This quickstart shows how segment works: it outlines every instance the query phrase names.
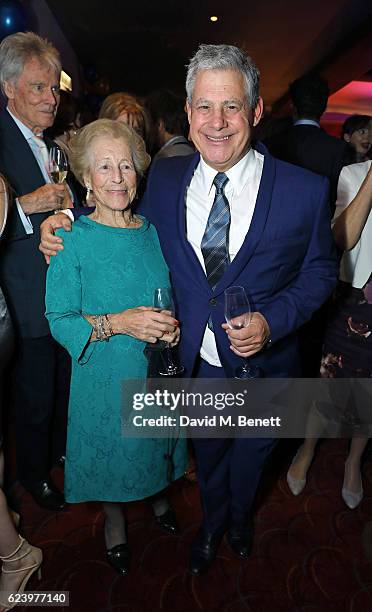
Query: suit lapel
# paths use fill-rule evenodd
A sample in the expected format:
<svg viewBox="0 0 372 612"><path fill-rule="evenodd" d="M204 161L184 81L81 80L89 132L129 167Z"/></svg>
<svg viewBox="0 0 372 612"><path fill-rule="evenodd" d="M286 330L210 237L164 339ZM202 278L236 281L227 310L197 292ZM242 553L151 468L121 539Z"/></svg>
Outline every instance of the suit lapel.
<svg viewBox="0 0 372 612"><path fill-rule="evenodd" d="M204 291L211 293L211 289L203 269L196 254L187 239L186 216L186 200L187 190L193 176L195 170L200 160L200 154L196 153L191 159L189 164L186 169L180 188L177 206L177 226L180 239L180 245L188 261L190 261L194 267L195 277Z"/></svg>
<svg viewBox="0 0 372 612"><path fill-rule="evenodd" d="M275 178L275 160L272 156L268 154L267 150L261 143L257 143L254 148L264 155L264 164L254 212L250 226L243 243L239 251L221 279L216 288L215 293L219 294L225 290L228 286L232 285L241 272L243 268L247 266L254 253L265 227L270 207L273 187Z"/></svg>
<svg viewBox="0 0 372 612"><path fill-rule="evenodd" d="M9 177L12 184L17 190L17 195L22 195L30 192L45 183L44 177L27 141L12 118L6 110L1 114L1 127L4 133L5 140L4 144L11 143L11 147L8 152L3 150L5 166L8 169L6 173ZM22 188L21 190L17 176L20 168L22 168ZM10 158L14 157L14 151L16 151L17 165L13 167L14 160Z"/></svg>

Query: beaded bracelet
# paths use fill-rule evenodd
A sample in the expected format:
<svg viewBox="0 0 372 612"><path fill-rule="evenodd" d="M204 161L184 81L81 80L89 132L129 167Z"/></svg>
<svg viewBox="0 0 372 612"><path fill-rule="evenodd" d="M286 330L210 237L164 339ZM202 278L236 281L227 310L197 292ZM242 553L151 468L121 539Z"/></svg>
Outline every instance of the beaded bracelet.
<svg viewBox="0 0 372 612"><path fill-rule="evenodd" d="M104 315L93 315L93 327L96 334L97 339L100 341L108 341L108 336L104 327Z"/></svg>
<svg viewBox="0 0 372 612"><path fill-rule="evenodd" d="M109 336L112 337L114 334L112 327L111 322L108 316L108 314L105 314L104 317L107 323L108 328L109 332Z"/></svg>

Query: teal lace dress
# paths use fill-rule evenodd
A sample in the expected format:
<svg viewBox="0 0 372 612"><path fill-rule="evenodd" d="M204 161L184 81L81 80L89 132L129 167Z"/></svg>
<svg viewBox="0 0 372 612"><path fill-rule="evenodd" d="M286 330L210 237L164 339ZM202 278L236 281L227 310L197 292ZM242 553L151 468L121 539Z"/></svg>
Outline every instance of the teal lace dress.
<svg viewBox="0 0 372 612"><path fill-rule="evenodd" d="M96 314L113 313L143 305L152 305L154 288L169 285L169 273L162 254L155 228L144 218L141 228L127 229L108 227L83 216L75 223L71 233L60 230L65 249L52 259L47 276L46 313L53 336L69 351L73 362L69 409L67 449L65 472L65 495L68 502L97 501L121 502L142 499L160 491L168 485L166 454L169 448L167 439L145 439L127 438L122 435L122 387L126 379L146 378L147 362L143 354L144 342L126 335L115 335L107 341L89 343L92 327L81 314ZM173 475L176 479L184 473L187 461L185 441L180 439L175 446Z"/></svg>

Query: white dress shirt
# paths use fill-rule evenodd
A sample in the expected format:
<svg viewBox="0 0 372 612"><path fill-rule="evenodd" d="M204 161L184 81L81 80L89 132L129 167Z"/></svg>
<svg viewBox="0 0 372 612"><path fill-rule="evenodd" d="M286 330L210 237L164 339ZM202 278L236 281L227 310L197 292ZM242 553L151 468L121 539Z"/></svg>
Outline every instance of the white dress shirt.
<svg viewBox="0 0 372 612"><path fill-rule="evenodd" d="M309 119L299 119L294 122L294 126L303 125L309 125L315 127L320 128L320 125L317 121Z"/></svg>
<svg viewBox="0 0 372 612"><path fill-rule="evenodd" d="M230 260L232 261L240 249L250 226L255 207L258 192L263 168L264 156L251 148L246 155L235 165L225 173L229 180L226 185L224 191L229 202L231 218L229 237L229 248ZM186 217L187 237L188 241L194 250L203 269L205 271L204 259L201 250L201 244L216 191L213 181L217 171L206 164L206 162L201 158L187 191L186 198ZM211 365L221 367L213 331L206 327L200 352L201 357Z"/></svg>

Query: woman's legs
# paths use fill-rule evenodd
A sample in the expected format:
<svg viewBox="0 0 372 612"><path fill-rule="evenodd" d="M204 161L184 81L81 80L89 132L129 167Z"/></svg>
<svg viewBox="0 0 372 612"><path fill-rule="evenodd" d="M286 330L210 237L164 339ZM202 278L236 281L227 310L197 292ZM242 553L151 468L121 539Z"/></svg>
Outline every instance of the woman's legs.
<svg viewBox="0 0 372 612"><path fill-rule="evenodd" d="M361 473L361 458L367 443L369 439L358 437L352 438L349 454L345 462L345 468L342 492L342 496L346 504L352 509L356 507L360 502L363 496L363 491Z"/></svg>
<svg viewBox="0 0 372 612"><path fill-rule="evenodd" d="M127 543L125 522L120 503L104 502L103 507L106 515L105 526L106 559L109 563L120 575L125 576L129 573L130 569L131 554L130 549Z"/></svg>
<svg viewBox="0 0 372 612"><path fill-rule="evenodd" d="M106 548L110 549L113 547L127 542L125 521L120 504L116 503L106 502L103 505L106 517L105 524L105 536Z"/></svg>
<svg viewBox="0 0 372 612"><path fill-rule="evenodd" d="M306 480L307 472L309 468L312 461L315 450L316 445L318 441L318 438L306 438L303 443L299 448L288 471L288 475L293 479L299 481Z"/></svg>
<svg viewBox="0 0 372 612"><path fill-rule="evenodd" d="M159 517L166 513L170 508L170 505L166 496L162 493L157 495L156 495L151 498L150 501L155 517Z"/></svg>
<svg viewBox="0 0 372 612"><path fill-rule="evenodd" d="M22 541L15 527L8 508L7 501L2 489L0 489L0 557L4 557L3 564L3 568L5 571L1 573L0 580L0 591L8 591L17 592L22 582L28 574L31 576L33 570L40 566L42 554L40 549L30 546L26 541ZM0 449L0 480L3 481L3 454ZM23 567L29 569L22 570ZM12 573L7 573L10 569ZM4 609L0 605L0 610Z"/></svg>

